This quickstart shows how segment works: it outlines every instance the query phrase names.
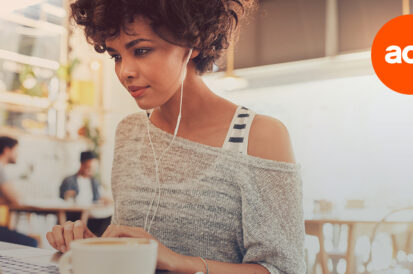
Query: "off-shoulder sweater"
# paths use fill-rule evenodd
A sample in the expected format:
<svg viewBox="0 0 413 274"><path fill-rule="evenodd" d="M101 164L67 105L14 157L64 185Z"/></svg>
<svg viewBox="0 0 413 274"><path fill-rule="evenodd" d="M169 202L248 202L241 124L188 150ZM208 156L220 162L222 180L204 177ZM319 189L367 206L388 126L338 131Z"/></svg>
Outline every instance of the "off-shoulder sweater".
<svg viewBox="0 0 413 274"><path fill-rule="evenodd" d="M270 273L305 273L304 252L304 228L302 202L302 185L298 164L273 161L251 156L234 150L208 146L176 136L172 145L163 157L160 167L161 196L159 206L150 231L152 235L166 246L179 254L202 257L206 259L234 263L253 263L260 264L268 269ZM147 132L147 116L145 112L138 112L123 119L117 127L112 175L112 188L115 204L113 223L128 226L143 227L148 210L157 188L155 181L155 163ZM162 130L149 122L150 135L158 158L170 143L173 135ZM148 218L151 219L156 207L157 197Z"/></svg>

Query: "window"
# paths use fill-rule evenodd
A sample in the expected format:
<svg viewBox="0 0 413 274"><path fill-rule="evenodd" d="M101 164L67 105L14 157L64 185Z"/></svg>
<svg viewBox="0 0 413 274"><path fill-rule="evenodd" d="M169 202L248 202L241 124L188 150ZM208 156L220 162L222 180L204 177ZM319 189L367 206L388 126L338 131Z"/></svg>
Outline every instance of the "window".
<svg viewBox="0 0 413 274"><path fill-rule="evenodd" d="M60 83L57 79L57 71L61 63L66 63L67 55L67 31L65 27L66 17L63 0L33 0L27 1L13 0L5 8L0 11L0 102L1 106L0 117L0 125L34 133L57 135L56 128L58 110L54 108L59 92L64 92L64 83Z"/></svg>

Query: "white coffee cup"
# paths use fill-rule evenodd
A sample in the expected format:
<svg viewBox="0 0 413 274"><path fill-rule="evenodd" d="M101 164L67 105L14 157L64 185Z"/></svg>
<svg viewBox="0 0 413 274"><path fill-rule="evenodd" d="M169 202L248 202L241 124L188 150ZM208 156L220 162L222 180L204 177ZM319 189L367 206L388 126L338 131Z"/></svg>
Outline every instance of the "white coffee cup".
<svg viewBox="0 0 413 274"><path fill-rule="evenodd" d="M90 238L73 241L70 246L71 250L64 254L59 261L59 269L62 274L70 273L77 274L111 274L116 273L129 274L155 274L157 258L157 242L153 240L132 238Z"/></svg>

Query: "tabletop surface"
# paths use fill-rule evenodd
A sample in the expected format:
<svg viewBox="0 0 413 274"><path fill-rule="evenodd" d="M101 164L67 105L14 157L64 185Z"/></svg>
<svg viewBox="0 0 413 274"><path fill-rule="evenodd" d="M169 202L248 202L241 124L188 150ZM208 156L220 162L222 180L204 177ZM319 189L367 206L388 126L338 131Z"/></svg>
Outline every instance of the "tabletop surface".
<svg viewBox="0 0 413 274"><path fill-rule="evenodd" d="M105 218L113 215L114 208L114 204L100 204L84 205L71 203L60 199L52 199L50 200L32 200L24 201L24 204L20 205L9 205L9 210L13 212L31 212L35 213L44 214L52 213L56 214L60 212L76 212L78 213L89 212L90 217L97 218Z"/></svg>
<svg viewBox="0 0 413 274"><path fill-rule="evenodd" d="M22 205L9 205L10 208L15 209L25 208L54 209L66 209L85 210L91 207L88 205L80 205L66 201L61 199L27 199L23 201Z"/></svg>
<svg viewBox="0 0 413 274"><path fill-rule="evenodd" d="M402 210L398 212L393 212L395 209L381 208L365 208L361 209L349 209L335 210L325 213L309 213L305 214L306 223L328 222L335 223L376 223L381 221L384 217L390 213L393 213L387 218L386 219L386 223L413 223L413 211L409 209L410 210Z"/></svg>
<svg viewBox="0 0 413 274"><path fill-rule="evenodd" d="M36 248L13 244L0 241L0 255L10 256L23 259L35 263L46 264L48 263L56 265L58 264L58 261L62 254L60 252L56 252L52 250L48 250L44 249ZM157 271L156 274L182 274L182 273L163 271Z"/></svg>

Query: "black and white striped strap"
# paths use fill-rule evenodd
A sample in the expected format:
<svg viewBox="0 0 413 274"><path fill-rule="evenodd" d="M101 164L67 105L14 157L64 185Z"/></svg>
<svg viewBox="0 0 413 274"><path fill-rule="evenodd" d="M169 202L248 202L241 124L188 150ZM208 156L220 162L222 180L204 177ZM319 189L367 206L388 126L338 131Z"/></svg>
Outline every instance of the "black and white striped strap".
<svg viewBox="0 0 413 274"><path fill-rule="evenodd" d="M224 144L223 149L239 152L243 154L247 154L248 144L248 138L251 125L255 115L255 113L248 109L244 107L239 106L236 111L232 121Z"/></svg>

